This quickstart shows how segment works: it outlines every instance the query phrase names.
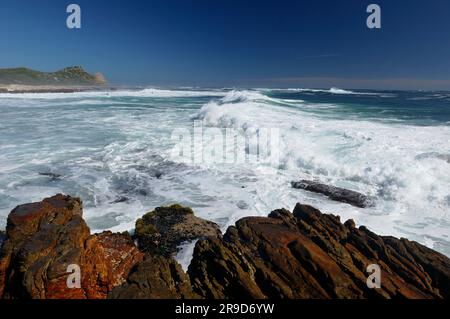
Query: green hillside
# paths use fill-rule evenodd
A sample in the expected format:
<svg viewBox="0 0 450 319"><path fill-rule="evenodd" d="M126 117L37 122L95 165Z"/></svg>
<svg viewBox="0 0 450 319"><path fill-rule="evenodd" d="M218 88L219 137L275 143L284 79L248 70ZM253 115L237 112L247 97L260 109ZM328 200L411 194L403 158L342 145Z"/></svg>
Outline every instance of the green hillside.
<svg viewBox="0 0 450 319"><path fill-rule="evenodd" d="M0 84L5 85L9 85L13 84L20 85L57 85L72 86L76 85L85 86L97 86L107 84L102 74L98 73L94 75L87 73L81 66L74 66L72 67L68 67L62 70L55 72L42 72L26 68L20 68L0 69Z"/></svg>

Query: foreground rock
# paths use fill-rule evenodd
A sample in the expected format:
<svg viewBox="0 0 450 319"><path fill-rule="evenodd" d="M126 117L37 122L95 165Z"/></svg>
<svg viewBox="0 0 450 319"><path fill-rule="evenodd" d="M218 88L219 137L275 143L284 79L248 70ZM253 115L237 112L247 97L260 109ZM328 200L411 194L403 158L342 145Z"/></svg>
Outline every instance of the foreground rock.
<svg viewBox="0 0 450 319"><path fill-rule="evenodd" d="M178 246L184 242L206 237L219 238L221 234L218 224L196 217L191 209L178 205L173 205L168 207L159 207L136 221L135 236L139 248L146 253L145 260L133 269L126 283L114 289L107 297L113 299L153 299L157 298L170 299L189 299L201 297L194 292L189 278L178 263L172 258Z"/></svg>
<svg viewBox="0 0 450 319"><path fill-rule="evenodd" d="M173 205L168 207L159 207L136 221L135 235L139 248L146 253L145 260L134 269L125 284L116 288L109 294L108 298L115 299L152 299L156 298L173 299L191 299L200 297L193 290L189 277L182 269L180 265L172 258L178 246L184 242L207 237L218 237L222 235L217 224L197 217L193 213L192 209L178 205Z"/></svg>
<svg viewBox="0 0 450 319"><path fill-rule="evenodd" d="M200 297L193 291L189 278L178 263L171 257L166 258L159 255L147 255L144 261L138 265L134 271L130 275L127 282L123 285L114 289L107 298L114 299L196 299Z"/></svg>
<svg viewBox="0 0 450 319"><path fill-rule="evenodd" d="M209 236L221 236L220 227L214 223L195 216L192 209L177 205L173 205L168 207L158 207L153 211L146 214L140 219L136 220L135 236L138 242L140 249L149 253L156 254L160 254L167 257L173 254L177 251L177 247L184 242L193 240Z"/></svg>
<svg viewBox="0 0 450 319"><path fill-rule="evenodd" d="M298 182L292 182L291 184L293 188L302 189L313 192L322 194L327 196L333 200L350 204L354 206L364 208L374 206L374 202L373 198L357 192L350 190L333 186L327 185L312 181L302 180Z"/></svg>
<svg viewBox="0 0 450 319"><path fill-rule="evenodd" d="M0 249L1 249L3 242L6 238L6 234L5 232L0 230Z"/></svg>
<svg viewBox="0 0 450 319"><path fill-rule="evenodd" d="M450 259L415 242L374 234L364 227L356 228L354 222L350 220L342 224L338 216L324 214L309 206L297 204L293 214L286 210L276 210L267 217L249 217L240 220L221 237L215 224L196 218L190 209L179 206L163 207L145 215L137 224L138 238L146 240L145 252L140 252L129 235L106 232L92 235L82 217L81 200L67 196L57 195L40 202L18 206L9 214L5 240L0 247L0 298L145 298L386 298L450 298ZM186 274L172 256L175 243L197 236L205 237L197 242L191 264ZM367 285L367 266L377 264L381 270L381 289L370 289ZM81 271L80 288L68 288L68 265L78 265Z"/></svg>
<svg viewBox="0 0 450 319"><path fill-rule="evenodd" d="M0 297L7 298L66 298L70 299L103 298L115 287L124 283L131 268L143 258L143 254L137 250L130 236L106 232L96 235L90 235L90 231L82 217L82 205L79 199L61 195L57 195L41 202L22 205L15 208L10 214L7 221L6 238L0 252ZM81 271L81 287L70 289L67 284L69 265L78 265Z"/></svg>
<svg viewBox="0 0 450 319"><path fill-rule="evenodd" d="M342 224L337 216L323 214L319 211L309 206L297 204L293 214L285 210L278 210L271 213L268 218L256 217L244 218L237 222L235 227L230 227L222 239L212 238L201 240L196 245L192 262L188 270L195 292L207 298L446 298L450 297L450 259L417 243L406 240L379 236L362 227L357 229L351 220ZM381 289L369 289L367 285L367 265L376 264L381 268Z"/></svg>

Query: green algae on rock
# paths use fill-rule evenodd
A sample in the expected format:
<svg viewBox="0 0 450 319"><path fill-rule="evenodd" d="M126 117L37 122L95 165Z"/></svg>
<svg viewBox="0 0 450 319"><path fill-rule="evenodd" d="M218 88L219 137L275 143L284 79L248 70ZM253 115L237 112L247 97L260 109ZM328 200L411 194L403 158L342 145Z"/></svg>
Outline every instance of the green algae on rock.
<svg viewBox="0 0 450 319"><path fill-rule="evenodd" d="M211 236L220 237L221 233L218 225L210 221L205 220L195 216L193 209L176 204L165 207L158 207L153 211L146 214L141 218L136 221L135 235L140 249L144 251L169 256L176 253L178 246L184 242L206 237Z"/></svg>

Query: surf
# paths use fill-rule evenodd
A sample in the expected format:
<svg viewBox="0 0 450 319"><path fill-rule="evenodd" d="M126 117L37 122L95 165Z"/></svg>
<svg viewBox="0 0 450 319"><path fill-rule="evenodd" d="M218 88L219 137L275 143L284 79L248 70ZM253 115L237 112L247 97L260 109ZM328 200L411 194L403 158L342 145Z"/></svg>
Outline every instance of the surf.
<svg viewBox="0 0 450 319"><path fill-rule="evenodd" d="M378 233L410 238L448 254L450 250L448 226L450 201L449 186L450 166L445 160L450 152L450 126L446 123L445 94L401 92L362 92L355 90L338 94L302 90L270 89L146 88L111 92L84 92L61 94L29 94L0 96L2 115L0 122L0 226L5 226L7 213L17 204L34 201L61 192L82 197L85 204L85 218L94 231L105 230L120 231L133 229L136 217L154 207L178 203L192 207L200 217L215 221L224 230L240 218L252 215L266 215L268 211L282 207L290 209L298 202L312 204L327 213L339 214L344 219L353 219ZM201 162L190 164L171 158L175 142L170 138L175 129L191 131L196 120L207 128L225 130L232 127L239 135L256 136L261 128L277 128L280 133L280 155L277 165L251 162L227 163ZM292 188L290 182L303 179L315 181L360 192L376 198L375 207L362 209L331 201L323 196ZM428 114L427 106L430 100L407 100L416 97L430 97L438 110L435 117L442 120L425 122L421 112ZM217 140L210 147L220 147L224 142ZM246 156L253 156L252 148L245 148ZM417 103L412 111L409 103ZM391 93L390 98L380 98Z"/></svg>

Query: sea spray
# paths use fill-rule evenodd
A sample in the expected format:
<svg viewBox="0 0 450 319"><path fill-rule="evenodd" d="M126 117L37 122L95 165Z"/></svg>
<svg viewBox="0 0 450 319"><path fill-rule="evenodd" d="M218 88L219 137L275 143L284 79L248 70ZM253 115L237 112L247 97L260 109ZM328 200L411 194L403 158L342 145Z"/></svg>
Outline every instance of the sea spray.
<svg viewBox="0 0 450 319"><path fill-rule="evenodd" d="M94 231L109 229L116 231L133 229L136 218L155 207L177 203L194 208L198 216L218 223L223 231L241 217L253 215L266 215L269 211L282 207L290 209L298 202L310 204L328 213L339 214L344 219L353 218L357 224L363 224L378 233L407 237L449 254L450 166L444 159L450 152L450 116L448 106L449 94L444 92L381 92L353 90L337 93L327 89L318 91L302 89L288 90L268 90L172 89L149 88L144 90L132 90L109 92L86 92L62 94L0 94L2 113L0 121L0 228L5 227L7 214L18 204L35 201L61 192L83 198L85 216ZM235 160L187 162L171 157L177 141L171 138L175 130L184 129L191 133L195 121L200 121L205 129L251 136L265 128L279 130L279 165ZM362 209L334 202L320 195L293 189L289 182L302 179L311 180L360 192L378 198L376 207ZM209 140L211 149L224 144L224 139ZM243 147L247 157L254 153L255 147ZM56 179L38 174L43 172L62 176Z"/></svg>

